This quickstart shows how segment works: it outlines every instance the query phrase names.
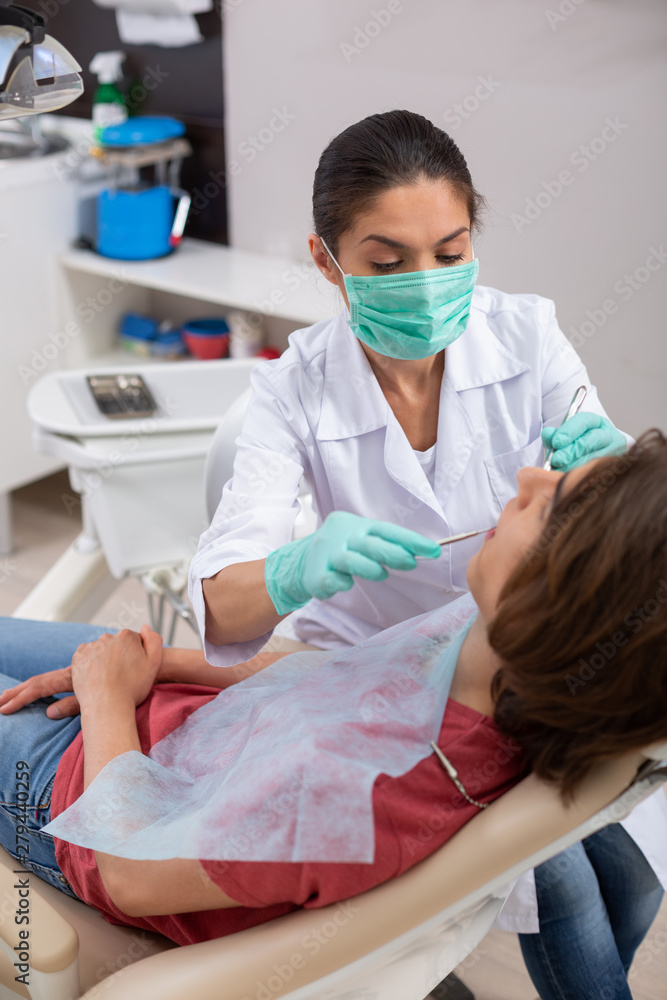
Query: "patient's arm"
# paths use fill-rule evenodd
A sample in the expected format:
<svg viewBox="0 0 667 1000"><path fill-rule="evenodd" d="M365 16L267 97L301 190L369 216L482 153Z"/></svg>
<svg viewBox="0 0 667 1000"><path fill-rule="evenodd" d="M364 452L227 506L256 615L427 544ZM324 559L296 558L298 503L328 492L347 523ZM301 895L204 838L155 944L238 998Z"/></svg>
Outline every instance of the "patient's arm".
<svg viewBox="0 0 667 1000"><path fill-rule="evenodd" d="M126 630L115 636L106 636L77 650L72 663L72 680L81 708L84 755L84 788L88 787L106 764L117 756L129 751L142 752L136 723L136 708L148 695L160 663L161 641L159 636L146 627L140 636ZM229 907L239 905L224 895L206 875L197 860L141 861L128 860L95 851L99 873L113 903L128 916L153 915Z"/></svg>
<svg viewBox="0 0 667 1000"><path fill-rule="evenodd" d="M223 689L256 673L288 654L284 652L260 652L250 659L229 667L221 667L211 666L206 660L203 652L198 650L174 649L163 649L162 659L156 680L160 682L178 682L205 685Z"/></svg>
<svg viewBox="0 0 667 1000"><path fill-rule="evenodd" d="M175 859L163 861L128 860L95 852L97 864L106 890L115 906L129 917L156 916L236 907L240 905L222 892L210 879L198 861L193 859Z"/></svg>
<svg viewBox="0 0 667 1000"><path fill-rule="evenodd" d="M159 861L129 860L95 851L96 862L105 888L114 904L127 916L146 916L232 907L239 905L225 895L208 877L198 861L186 859ZM85 706L81 716L84 745L84 784L86 788L100 770L115 757L132 749L141 752L135 719L136 706L131 698L124 699L117 696L110 698L99 697L90 707Z"/></svg>
<svg viewBox="0 0 667 1000"><path fill-rule="evenodd" d="M227 668L213 667L206 661L203 652L189 649L165 648L162 652L162 657L155 682L178 682L205 685L223 689L250 676L284 656L286 652L275 653L261 652L251 659ZM33 676L17 685L0 692L0 713L9 715L37 700L73 690L71 666ZM79 700L73 695L60 699L46 709L46 713L49 718L57 719L80 714Z"/></svg>

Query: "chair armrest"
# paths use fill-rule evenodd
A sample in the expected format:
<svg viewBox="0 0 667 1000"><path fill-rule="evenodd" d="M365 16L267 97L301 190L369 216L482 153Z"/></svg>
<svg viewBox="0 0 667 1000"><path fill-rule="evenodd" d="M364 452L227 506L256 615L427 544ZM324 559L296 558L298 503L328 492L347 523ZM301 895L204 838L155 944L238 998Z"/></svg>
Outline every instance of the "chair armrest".
<svg viewBox="0 0 667 1000"><path fill-rule="evenodd" d="M374 952L403 948L406 936L418 929L427 934L432 922L458 917L468 907L495 892L525 869L568 845L559 842L569 836L571 844L594 830L582 828L606 806L625 808L621 794L632 783L642 759L638 753L598 765L584 781L573 802L564 806L556 789L530 775L464 827L440 849L406 873L351 900L317 910L301 910L243 932L155 956L120 971L105 982L105 1000L178 1000L186 994L201 1000L238 1000L266 996L274 1000L361 961ZM618 817L604 816L594 825L597 829ZM282 986L274 987L278 969L284 971Z"/></svg>
<svg viewBox="0 0 667 1000"><path fill-rule="evenodd" d="M40 882L39 877L30 872L22 870L22 866L3 850L0 851L0 948L12 965L20 959L20 953L15 950L17 945L27 943L30 970L27 979L33 998L46 997L55 999L78 996L78 938L76 932L51 904L34 891L35 884ZM28 914L29 923L17 923L22 913ZM28 931L28 936L20 939L20 930ZM15 968L14 974L18 975L23 970Z"/></svg>

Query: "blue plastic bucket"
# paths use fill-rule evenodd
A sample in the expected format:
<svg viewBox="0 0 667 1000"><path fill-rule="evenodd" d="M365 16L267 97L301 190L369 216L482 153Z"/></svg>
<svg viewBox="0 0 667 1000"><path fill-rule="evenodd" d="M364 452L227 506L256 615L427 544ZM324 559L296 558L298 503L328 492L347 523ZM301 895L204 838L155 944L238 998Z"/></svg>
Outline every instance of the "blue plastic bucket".
<svg viewBox="0 0 667 1000"><path fill-rule="evenodd" d="M173 251L169 241L174 219L174 196L167 186L162 185L149 188L105 190L99 194L97 202L97 249L100 254L113 258L129 260L140 260L161 257Z"/></svg>

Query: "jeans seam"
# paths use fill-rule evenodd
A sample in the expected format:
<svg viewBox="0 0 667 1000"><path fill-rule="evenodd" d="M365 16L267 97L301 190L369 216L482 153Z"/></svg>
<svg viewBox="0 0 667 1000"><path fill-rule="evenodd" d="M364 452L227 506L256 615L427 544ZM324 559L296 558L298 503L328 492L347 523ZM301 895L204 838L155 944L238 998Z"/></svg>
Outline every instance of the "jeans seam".
<svg viewBox="0 0 667 1000"><path fill-rule="evenodd" d="M542 971L548 975L551 987L557 997L561 1000L569 1000L566 994L562 991L561 987L550 960L539 934L535 935L537 939L534 944L540 952L542 957Z"/></svg>

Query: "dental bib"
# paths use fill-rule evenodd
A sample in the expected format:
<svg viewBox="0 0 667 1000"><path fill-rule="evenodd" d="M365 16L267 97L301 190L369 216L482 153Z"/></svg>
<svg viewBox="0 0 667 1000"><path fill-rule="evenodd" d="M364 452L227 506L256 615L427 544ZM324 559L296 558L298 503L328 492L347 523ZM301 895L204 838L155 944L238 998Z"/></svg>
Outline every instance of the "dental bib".
<svg viewBox="0 0 667 1000"><path fill-rule="evenodd" d="M133 750L115 758L105 766L81 797L43 829L54 837L88 848L132 860L187 858L234 861L371 863L374 857L373 786L380 773L395 777L405 774L431 753L430 740L437 741L460 648L477 609L468 593L451 604L395 626L346 651L296 652L219 694L153 747L149 757Z"/></svg>

